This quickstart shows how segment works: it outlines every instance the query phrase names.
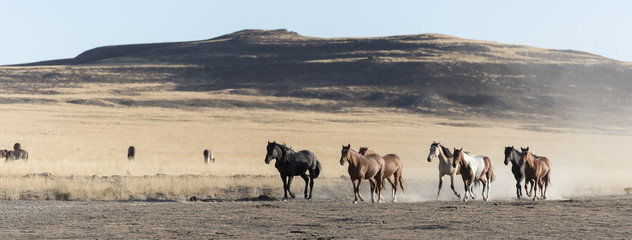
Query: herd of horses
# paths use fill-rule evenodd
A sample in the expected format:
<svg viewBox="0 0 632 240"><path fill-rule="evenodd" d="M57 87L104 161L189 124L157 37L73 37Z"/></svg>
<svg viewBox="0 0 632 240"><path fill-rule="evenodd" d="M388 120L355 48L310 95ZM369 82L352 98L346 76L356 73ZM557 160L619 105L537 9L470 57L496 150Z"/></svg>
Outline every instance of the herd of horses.
<svg viewBox="0 0 632 240"><path fill-rule="evenodd" d="M20 143L15 143L13 147L13 150L0 150L0 158L5 158L5 162L12 160L23 160L28 161L28 153L27 151L22 149Z"/></svg>
<svg viewBox="0 0 632 240"><path fill-rule="evenodd" d="M365 179L369 181L372 202L382 202L381 190L384 186L384 178L392 185L392 199L395 203L397 199L398 186L404 191L402 173L403 165L400 157L396 154L380 155L363 146L356 152L349 144L342 146L340 161L340 165L348 164L348 173L353 186L354 198L353 203L357 203L358 199L365 201L359 190ZM494 168L491 160L486 155L472 156L462 148L450 150L439 142L433 142L430 146L430 151L427 158L428 163L435 158L439 158L439 183L437 195L437 200L441 191L444 175L450 176L452 190L458 199L462 197L453 186L456 175L461 175L464 185L464 191L463 201L468 201L468 197L475 200L476 196L472 190L473 185L482 185L482 199L488 202L491 184L495 179ZM320 164L315 155L309 149L296 152L286 145L268 141L265 163L269 164L272 160L276 160L275 166L279 172L283 181L284 195L283 200L287 201L288 197L295 198L295 194L291 192L290 187L294 176L301 176L305 182L305 198L311 201L314 181L319 175L322 169ZM519 200L522 196L522 184L523 179L526 194L534 200L541 199L546 199L546 193L550 180L551 165L548 158L530 153L529 147L518 150L512 146L505 148L505 166L512 162L512 172L516 180L516 195ZM536 196L539 187L541 197Z"/></svg>
<svg viewBox="0 0 632 240"><path fill-rule="evenodd" d="M365 179L369 181L372 202L382 202L381 190L384 186L385 178L392 186L392 201L396 201L399 188L404 192L403 175L403 162L397 154L380 155L365 147L361 147L357 152L348 145L342 147L340 161L341 166L347 163L349 176L353 186L355 204L359 200L364 201L360 188ZM441 191L444 175L450 176L451 188L457 198L462 198L453 185L456 175L461 175L464 185L464 192L463 201L477 198L472 189L473 185L482 185L482 199L488 202L491 184L495 179L494 168L491 160L486 156L472 156L462 148L450 150L439 142L434 142L430 145L430 149L427 159L429 163L435 158L439 158L439 182L437 194L437 200ZM311 201L314 181L320 174L322 170L321 165L314 153L308 150L295 151L286 145L268 141L265 163L269 164L272 160L276 160L275 165L283 181L284 201L295 196L290 187L294 176L301 176L305 182L304 197ZM550 180L551 165L547 157L535 155L529 151L529 147L518 150L512 146L505 148L504 165L512 164L512 172L516 181L516 195L519 200L522 196L522 184L523 180L526 194L534 200L541 199L546 199L546 193ZM28 160L28 152L21 148L20 143L15 143L12 150L0 150L0 157L4 157L5 161L16 160ZM206 164L215 161L213 151L204 148L203 155ZM133 161L137 150L131 145L128 149L128 159ZM541 197L536 197L539 188Z"/></svg>

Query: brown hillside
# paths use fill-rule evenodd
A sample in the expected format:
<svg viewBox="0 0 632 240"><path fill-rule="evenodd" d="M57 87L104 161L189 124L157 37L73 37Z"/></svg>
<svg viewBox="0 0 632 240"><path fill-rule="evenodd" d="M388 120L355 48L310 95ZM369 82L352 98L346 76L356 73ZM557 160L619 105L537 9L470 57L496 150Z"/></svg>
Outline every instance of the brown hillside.
<svg viewBox="0 0 632 240"><path fill-rule="evenodd" d="M87 51L72 59L57 60L0 68L0 81L9 83L5 93L22 93L55 94L55 87L71 87L86 83L145 83L168 84L158 89L173 91L228 91L233 94L330 100L325 103L312 105L288 103L274 106L263 102L238 102L231 100L208 99L173 101L149 101L120 98L72 100L78 104L179 107L252 107L302 109L324 111L339 111L353 107L391 107L413 111L459 117L482 116L514 119L523 118L539 121L599 123L627 125L627 117L631 114L632 76L632 65L587 53L568 50L555 50L464 39L438 34L430 34L369 38L340 38L330 39L307 37L285 30L246 30L202 41L100 47ZM4 99L3 103L35 100ZM157 89L152 88L135 91L153 91Z"/></svg>

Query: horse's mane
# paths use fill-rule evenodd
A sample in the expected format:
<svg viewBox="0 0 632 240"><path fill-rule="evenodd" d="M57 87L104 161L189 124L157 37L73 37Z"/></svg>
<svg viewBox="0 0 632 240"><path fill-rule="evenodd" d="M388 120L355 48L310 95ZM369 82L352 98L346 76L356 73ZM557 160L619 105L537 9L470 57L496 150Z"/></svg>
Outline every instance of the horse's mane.
<svg viewBox="0 0 632 240"><path fill-rule="evenodd" d="M442 150L444 155L446 156L444 157L451 158L453 157L453 155L450 151L449 148L445 147L441 145L437 145L440 147L441 147Z"/></svg>
<svg viewBox="0 0 632 240"><path fill-rule="evenodd" d="M287 146L286 145L285 143L283 144L276 143L277 146L281 149L283 156L282 155L283 161L289 161L289 156L294 153L295 153L294 150Z"/></svg>

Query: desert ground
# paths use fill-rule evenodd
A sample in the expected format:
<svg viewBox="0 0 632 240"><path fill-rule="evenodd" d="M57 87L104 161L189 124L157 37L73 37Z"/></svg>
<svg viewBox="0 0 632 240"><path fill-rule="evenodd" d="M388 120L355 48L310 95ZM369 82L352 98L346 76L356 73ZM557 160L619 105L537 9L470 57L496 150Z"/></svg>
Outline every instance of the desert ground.
<svg viewBox="0 0 632 240"><path fill-rule="evenodd" d="M437 238L585 238L600 237L629 238L630 226L627 220L631 201L625 190L632 185L632 163L626 152L632 142L631 130L607 126L588 128L550 128L545 122L512 120L492 120L479 116L443 117L382 108L346 109L335 112L300 111L245 107L185 108L159 106L85 105L72 100L90 101L95 95L100 99L122 94L134 100L193 99L235 99L258 102L300 102L307 106L316 100L283 97L269 97L235 94L227 92L130 91L130 89L158 89L162 87L139 84L86 84L79 87L55 89L56 94L29 94L1 93L0 99L26 99L19 102L5 101L0 107L3 118L0 128L0 149L10 149L18 141L29 153L29 160L0 163L0 203L2 238L258 238ZM352 148L367 146L381 154L398 153L404 162L404 179L406 190L398 196L399 203L390 203L390 186L384 190L385 203L352 203L352 187L347 177L347 167L339 164L342 144L351 144ZM490 203L479 199L466 203L461 202L449 191L449 178L445 176L442 194L436 202L438 175L436 158L432 163L425 161L432 141L440 141L447 147L461 147L475 154L486 154L492 159L497 179L492 185ZM277 201L282 197L281 182L273 165L264 163L266 141L284 142L296 150L308 149L314 152L324 168L314 187L314 201L309 202L302 199L303 181L298 177L291 186L298 198L285 202ZM552 183L545 201L516 200L513 175L503 161L504 146L530 147L533 152L548 157L552 163ZM204 165L201 152L206 148L214 150L216 162ZM137 148L136 160L128 162L126 155L130 144ZM456 189L463 193L463 182L457 178ZM273 201L252 201L260 196L271 197ZM363 194L368 196L368 184L364 183ZM194 196L204 201L187 201Z"/></svg>

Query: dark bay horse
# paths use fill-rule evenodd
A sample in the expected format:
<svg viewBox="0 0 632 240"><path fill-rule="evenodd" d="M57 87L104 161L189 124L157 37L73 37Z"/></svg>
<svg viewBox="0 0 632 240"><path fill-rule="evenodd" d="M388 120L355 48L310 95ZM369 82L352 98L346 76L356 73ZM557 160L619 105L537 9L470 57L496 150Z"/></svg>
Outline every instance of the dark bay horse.
<svg viewBox="0 0 632 240"><path fill-rule="evenodd" d="M11 160L18 160L22 159L26 161L28 161L28 153L27 151L22 149L20 143L15 143L14 146L14 150L8 150L10 151L2 150L5 151L5 162Z"/></svg>
<svg viewBox="0 0 632 240"><path fill-rule="evenodd" d="M135 148L134 146L130 146L128 149L128 154L127 156L128 160L134 160L135 156Z"/></svg>
<svg viewBox="0 0 632 240"><path fill-rule="evenodd" d="M295 198L295 194L291 192L290 187L294 176L301 176L305 181L305 189L304 193L306 199L311 200L314 181L314 179L318 177L321 171L321 165L314 154L308 150L304 150L296 152L283 144L279 144L275 142L268 142L267 149L267 153L265 159L265 163L268 164L274 159L276 160L275 166L279 172L283 182L284 194L283 200L287 202L288 194L293 198ZM308 182L310 188L308 197ZM309 178L306 174L307 170L309 173Z"/></svg>
<svg viewBox="0 0 632 240"><path fill-rule="evenodd" d="M375 202L374 195L373 193L377 194L379 203L381 200L381 191L384 173L383 167L385 163L383 158L378 154L369 154L365 157L354 150L350 148L350 143L346 146L342 145L340 164L344 165L345 161L349 163L348 172L354 189L354 199L353 203L357 203L358 196L362 202L364 200L363 196L359 192L361 184L365 179L369 180L371 187L371 196L372 202Z"/></svg>
<svg viewBox="0 0 632 240"><path fill-rule="evenodd" d="M442 146L439 141L438 143L433 141L430 147L430 151L426 161L430 162L435 157L439 158L439 163L438 167L439 171L439 182L437 196L438 200L442 185L442 177L446 175L450 175L451 188L455 195L460 199L461 197L459 193L455 190L454 183L455 176L460 174L459 169L459 164L455 167L452 166L452 161L453 155L449 148Z"/></svg>
<svg viewBox="0 0 632 240"><path fill-rule="evenodd" d="M204 149L203 153L204 161L207 164L215 161L214 154L212 150Z"/></svg>
<svg viewBox="0 0 632 240"><path fill-rule="evenodd" d="M537 198L537 192L539 186L542 199L546 199L546 192L550 183L550 173L551 165L548 158L542 156L538 157L534 156L530 151L529 153L529 147L525 148L521 148L521 158L524 164L525 190L530 197L531 190L535 187L535 191L533 197L534 202ZM531 188L528 192L526 183L529 182L532 184Z"/></svg>
<svg viewBox="0 0 632 240"><path fill-rule="evenodd" d="M467 201L468 195L468 191L473 200L475 196L472 191L472 183L482 183L483 185L482 195L484 200L488 202L491 182L495 181L495 177L491 160L486 156L482 156L472 157L465 153L460 149L455 148L453 154L453 167L455 167L458 163L460 166L459 170L463 180L465 188L465 192L463 201Z"/></svg>
<svg viewBox="0 0 632 240"><path fill-rule="evenodd" d="M397 154L387 154L382 157L385 163L383 169L384 167L384 174L383 178L388 180L392 187L392 194L393 202L396 202L397 193L398 189L398 183L401 188L404 192L403 180L402 176L403 168L403 164L400 158ZM374 154L376 153L368 149L368 147L361 147L358 152L365 157L370 154Z"/></svg>

